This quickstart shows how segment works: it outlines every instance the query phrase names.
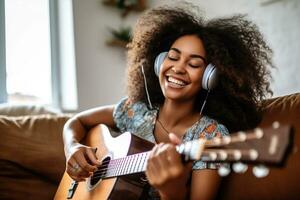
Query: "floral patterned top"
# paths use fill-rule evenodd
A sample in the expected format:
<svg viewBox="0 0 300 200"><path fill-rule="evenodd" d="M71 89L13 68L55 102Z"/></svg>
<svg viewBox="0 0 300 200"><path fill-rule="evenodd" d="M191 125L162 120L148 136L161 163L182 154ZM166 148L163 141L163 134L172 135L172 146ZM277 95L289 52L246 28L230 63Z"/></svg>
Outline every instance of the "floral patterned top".
<svg viewBox="0 0 300 200"><path fill-rule="evenodd" d="M156 143L153 133L159 109L158 107L154 107L153 109L149 109L145 103L141 102L133 103L128 99L124 98L117 104L114 110L113 116L115 123L117 127L122 133L127 131L153 143ZM230 134L229 133L226 127L215 120L210 118L207 116L203 116L193 125L187 130L183 137L183 142L194 140L200 138L212 139L214 137L219 137ZM204 169L214 169L218 168L219 164L213 163L207 163L200 160L193 163L193 170Z"/></svg>

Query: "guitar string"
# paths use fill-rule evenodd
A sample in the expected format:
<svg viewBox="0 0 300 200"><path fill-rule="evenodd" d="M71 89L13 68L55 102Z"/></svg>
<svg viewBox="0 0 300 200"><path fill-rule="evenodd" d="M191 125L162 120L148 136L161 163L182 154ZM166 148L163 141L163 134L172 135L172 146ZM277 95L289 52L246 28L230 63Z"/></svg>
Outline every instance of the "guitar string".
<svg viewBox="0 0 300 200"><path fill-rule="evenodd" d="M119 158L111 160L107 160L101 163L101 167L103 164L109 163L108 164L111 162L115 162L113 163L119 162L124 160L129 159L136 157L141 157L144 153L144 155L150 153L148 152L145 152L141 153L130 155L126 157Z"/></svg>
<svg viewBox="0 0 300 200"><path fill-rule="evenodd" d="M226 143L226 139L222 138L221 137L219 142L212 140L207 140L205 146L212 147L220 146L223 145L227 145L231 143L240 142L245 140L240 139L239 135L233 135L231 136L230 137L230 142L228 143ZM112 160L108 160L104 162L103 162L101 166L104 164L111 162L117 162L122 161L130 156L126 157L125 157ZM255 137L255 133L249 133L247 136L246 140L256 139ZM144 152L142 153L131 155L132 156L138 156L148 152ZM158 122L160 123L159 119Z"/></svg>
<svg viewBox="0 0 300 200"><path fill-rule="evenodd" d="M126 162L128 157L125 157L123 158L116 159L112 160L104 161L100 167L99 166L100 170L98 170L94 173L93 177L97 177L96 174L106 172L109 170L125 170L123 169L118 169L120 162ZM238 142L245 141L245 140L241 139L237 133L236 135L234 135L230 136L231 140L229 143L226 143L224 139L222 138L221 137L221 142L209 141L208 147L218 146L223 145L227 145L230 143L234 143ZM252 133L247 134L246 140L256 139L257 139L256 135L253 131ZM232 150L232 152L231 153L229 149L228 150L224 150L222 151L227 151L227 154L235 154L233 153L237 150ZM214 152L211 150L205 150L201 153L203 154L205 153ZM158 119L158 121L159 123L163 129L167 132L168 132L164 127ZM245 152L239 150L243 156L244 153L245 155ZM144 153L139 153L138 156L142 154ZM215 152L217 152L217 149L215 149ZM131 156L136 156L137 154L133 155ZM249 153L246 153L247 156Z"/></svg>
<svg viewBox="0 0 300 200"><path fill-rule="evenodd" d="M221 140L217 141L213 139L211 140L207 140L205 146L208 147L215 147L219 146L226 145L233 143L240 142L244 142L245 140L241 139L239 135L232 135L230 136L224 136L226 137L230 137L230 142L228 143L225 138L218 138ZM246 140L256 139L258 139L255 133L251 132L253 133L250 133L246 134ZM118 160L123 161L121 160L127 157L122 157L124 158L120 158L112 160L108 160L102 163L103 164L105 164L109 162ZM132 156L140 155L147 152L144 152L142 153L131 155ZM162 128L164 128L160 121L158 119L157 121L161 124ZM165 128L166 132L168 131ZM128 157L130 157L129 155Z"/></svg>
<svg viewBox="0 0 300 200"><path fill-rule="evenodd" d="M128 169L119 168L119 163L109 163L106 165L101 165L100 170L96 171L92 177L93 178L101 178L105 177L107 171L112 170L110 171L117 170L117 171L119 170L124 171L119 175L124 175L134 173L143 172L141 170L135 171L136 170L130 171L132 170L127 171ZM234 156L235 152L238 151L240 152L242 157L248 156L250 155L250 151L248 150L238 150L234 149L222 150L215 149L217 150L209 150L203 151L203 154L208 154L208 155L213 152L226 151L229 156ZM135 169L139 169L140 167L141 166L136 167L136 166L132 168ZM113 173L110 175L115 176L119 173ZM141 164L144 165L144 164L145 163ZM126 171L126 173L124 173L125 171ZM226 161L225 159L224 161ZM142 167L144 167L143 165Z"/></svg>
<svg viewBox="0 0 300 200"><path fill-rule="evenodd" d="M119 164L121 163L119 162L126 162L126 156L124 161L123 158L111 160L106 161L102 163L101 167L100 167L101 169L96 171L95 174L101 173L110 170L118 170L115 166ZM209 141L209 144L206 146L212 147L214 146L227 145L230 143L241 142L239 141L244 141L244 140L240 138L238 134L237 135L233 135L230 137L231 139L229 143L225 143L227 142L223 139L225 138L221 138L221 142ZM257 139L256 135L254 132L247 134L246 140ZM163 129L167 132L167 131L163 126L159 120L158 121L159 123ZM109 164L112 167L110 168L109 169ZM202 154L206 152L204 150ZM137 154L139 155L143 154L141 153L142 154Z"/></svg>
<svg viewBox="0 0 300 200"><path fill-rule="evenodd" d="M129 157L125 157L125 160L124 158L116 159L109 161L104 162L108 164L103 165L103 164L99 167L100 169L93 173L96 174L108 171L109 170L114 170L118 169L119 164L122 162L126 162L126 158L127 158ZM142 157L142 160L145 160L144 156L139 156L140 158ZM148 152L143 152L145 153L137 154L139 155L147 153ZM131 159L130 158L134 160L135 158L133 157L128 158ZM136 155L135 157L137 157ZM121 162L119 162L120 160ZM141 163L141 160L140 161ZM144 163L143 164L144 166Z"/></svg>
<svg viewBox="0 0 300 200"><path fill-rule="evenodd" d="M107 168L103 168L101 165L101 170L96 171L92 177L93 178L103 178L103 175L106 175L106 172L110 170L124 170L123 168L119 168L119 167L118 163L117 165L110 165L110 163L107 163L109 164L104 167L108 166ZM127 172L122 175L133 173L143 172L142 171L144 170L137 170L139 171ZM140 164L137 168L135 166L134 168L138 169L140 168ZM112 176L114 176L118 173L113 173ZM144 163L143 162L142 167L144 167ZM124 169L127 170L129 169Z"/></svg>

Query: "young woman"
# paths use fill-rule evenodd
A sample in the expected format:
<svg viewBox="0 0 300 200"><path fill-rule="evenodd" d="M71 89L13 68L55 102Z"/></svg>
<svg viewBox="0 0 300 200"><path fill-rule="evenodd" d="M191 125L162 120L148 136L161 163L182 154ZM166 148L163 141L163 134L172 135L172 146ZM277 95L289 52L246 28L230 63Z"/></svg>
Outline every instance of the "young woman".
<svg viewBox="0 0 300 200"><path fill-rule="evenodd" d="M272 52L263 39L256 26L242 16L236 16L211 20L206 22L191 9L160 7L148 11L140 17L135 27L132 40L128 47L128 79L127 84L128 96L115 105L106 106L93 109L77 114L66 123L64 130L65 153L67 160L67 172L74 180L83 181L95 171L100 163L92 148L80 143L91 127L101 123L121 132L127 131L157 144L152 150L147 164L146 175L151 186L149 193L149 199L213 199L217 191L220 179L215 169L220 165L197 161L183 165L180 157L175 148L175 144L199 138L210 139L214 137L220 137L234 131L253 128L258 124L260 117L259 101L265 97L270 92L268 80L270 74L266 66L272 64L270 57ZM210 63L217 71L218 83L212 88L207 88L203 80L204 74ZM154 64L155 60L162 52L166 52L162 57L162 63L155 74Z"/></svg>

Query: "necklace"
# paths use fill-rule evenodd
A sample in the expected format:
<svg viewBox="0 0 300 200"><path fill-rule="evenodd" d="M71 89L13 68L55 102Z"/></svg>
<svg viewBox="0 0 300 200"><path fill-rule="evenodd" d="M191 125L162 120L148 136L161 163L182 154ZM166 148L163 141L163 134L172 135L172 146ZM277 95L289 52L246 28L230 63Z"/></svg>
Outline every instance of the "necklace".
<svg viewBox="0 0 300 200"><path fill-rule="evenodd" d="M170 133L164 126L160 121L158 118L157 121L164 131L168 134Z"/></svg>

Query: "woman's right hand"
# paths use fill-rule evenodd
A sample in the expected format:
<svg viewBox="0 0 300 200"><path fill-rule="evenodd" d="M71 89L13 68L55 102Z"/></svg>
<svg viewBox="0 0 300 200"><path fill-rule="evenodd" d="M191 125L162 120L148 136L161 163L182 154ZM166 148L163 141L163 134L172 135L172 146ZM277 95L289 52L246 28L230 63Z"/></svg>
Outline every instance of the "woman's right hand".
<svg viewBox="0 0 300 200"><path fill-rule="evenodd" d="M73 145L66 151L67 164L66 165L66 171L73 180L80 181L85 181L85 179L89 177L97 170L97 166L101 164L97 157L95 153L97 149L87 146L83 145L79 143L77 143Z"/></svg>
<svg viewBox="0 0 300 200"><path fill-rule="evenodd" d="M77 181L84 181L87 177L91 176L96 169L101 164L97 158L95 152L95 148L83 145L79 143L88 133L87 131L93 127L99 124L104 124L110 127L115 127L113 116L114 105L109 106L105 106L91 109L77 114L68 120L64 126L63 135L64 146L66 159L66 171L70 176L73 179Z"/></svg>

